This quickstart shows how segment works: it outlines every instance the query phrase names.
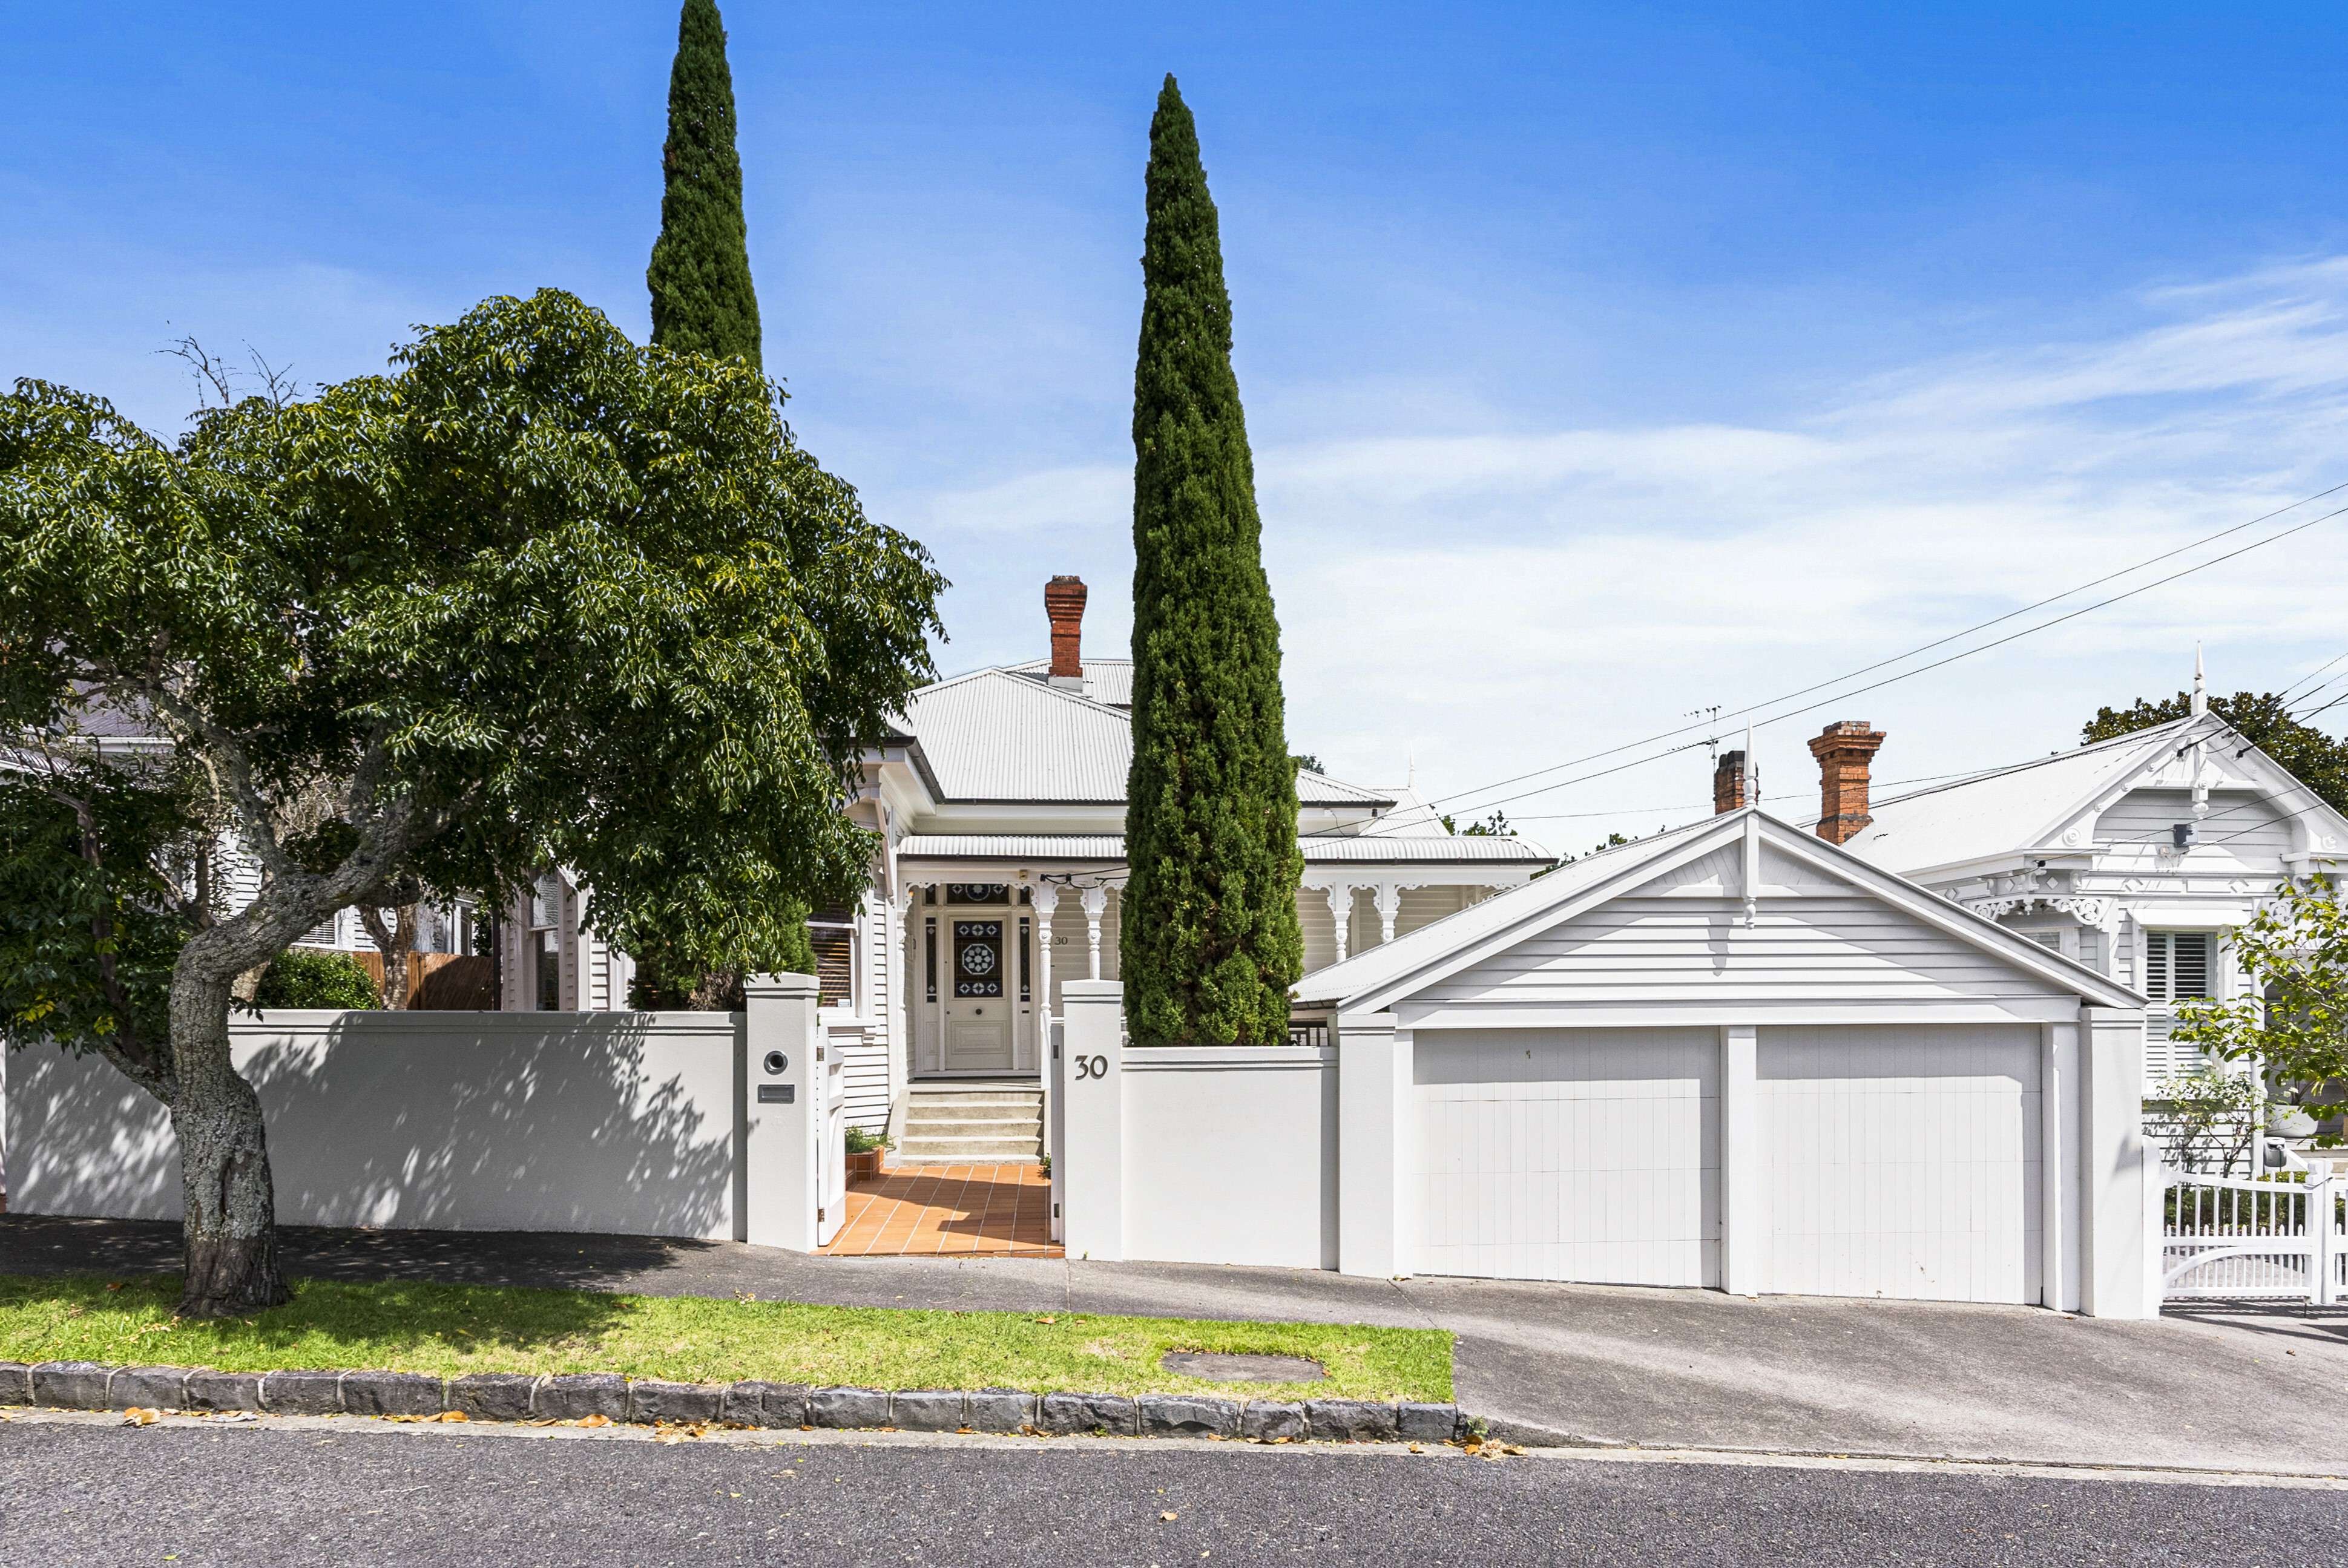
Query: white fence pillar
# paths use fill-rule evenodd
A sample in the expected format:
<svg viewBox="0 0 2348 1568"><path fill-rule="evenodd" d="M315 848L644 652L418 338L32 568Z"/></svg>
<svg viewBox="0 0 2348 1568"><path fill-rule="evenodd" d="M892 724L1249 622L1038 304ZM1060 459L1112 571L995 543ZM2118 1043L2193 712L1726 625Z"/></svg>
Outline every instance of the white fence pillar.
<svg viewBox="0 0 2348 1568"><path fill-rule="evenodd" d="M746 1013L736 1076L741 1145L737 1168L736 1231L738 1240L809 1253L818 1249L819 1231L829 1215L819 1216L824 1185L820 1157L821 1079L828 1064L818 1061L818 982L812 975L772 974L748 977L745 982Z"/></svg>
<svg viewBox="0 0 2348 1568"><path fill-rule="evenodd" d="M2142 1119L2144 1014L2139 1009L2082 1009L2079 1164L2081 1184L2081 1310L2088 1316L2138 1318L2157 1316L2159 1300L2147 1251L2158 1249L2157 1231L2147 1220L2152 1212Z"/></svg>
<svg viewBox="0 0 2348 1568"><path fill-rule="evenodd" d="M1343 1274L1391 1278L1400 1274L1411 1243L1407 1199L1410 1091L1413 1079L1413 1040L1391 1012L1341 1015L1333 1021L1338 1059L1338 1266Z"/></svg>
<svg viewBox="0 0 2348 1568"><path fill-rule="evenodd" d="M1721 1028L1720 1132L1721 1287L1732 1295L1756 1296L1763 1286L1769 1222L1764 1208L1766 1193L1759 1153L1757 1091L1757 1027L1750 1025L1731 1025Z"/></svg>
<svg viewBox="0 0 2348 1568"><path fill-rule="evenodd" d="M1115 1261L1125 1258L1122 984L1094 979L1065 981L1062 988L1062 1049L1056 1061L1061 1123L1061 1147L1054 1153L1054 1175L1061 1192L1063 1246L1069 1257Z"/></svg>

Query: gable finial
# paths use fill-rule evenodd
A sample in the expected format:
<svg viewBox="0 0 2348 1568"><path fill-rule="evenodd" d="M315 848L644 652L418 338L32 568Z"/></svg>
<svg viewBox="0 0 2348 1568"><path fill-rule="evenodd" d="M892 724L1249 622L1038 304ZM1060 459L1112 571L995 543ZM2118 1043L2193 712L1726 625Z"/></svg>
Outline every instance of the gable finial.
<svg viewBox="0 0 2348 1568"><path fill-rule="evenodd" d="M2209 702L2205 682L2201 642L2197 639L2196 648L2194 679L2189 708L2190 715L2198 717L2209 712Z"/></svg>

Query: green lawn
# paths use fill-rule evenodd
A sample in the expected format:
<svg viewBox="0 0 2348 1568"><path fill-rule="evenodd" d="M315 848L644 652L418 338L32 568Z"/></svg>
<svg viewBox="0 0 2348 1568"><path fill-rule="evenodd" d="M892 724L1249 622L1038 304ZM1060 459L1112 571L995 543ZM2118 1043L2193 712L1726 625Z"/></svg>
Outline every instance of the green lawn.
<svg viewBox="0 0 2348 1568"><path fill-rule="evenodd" d="M301 1282L292 1304L241 1321L175 1320L176 1279L0 1276L0 1358L197 1366L230 1370L378 1368L455 1375L472 1371L606 1372L695 1381L747 1378L888 1389L1008 1388L1040 1391L1205 1392L1270 1398L1320 1397L1450 1400L1452 1336L1446 1331L1290 1323L1239 1323L1081 1314L926 1311L412 1283ZM1315 1358L1328 1369L1327 1380L1312 1384L1212 1384L1164 1372L1159 1358L1169 1349L1267 1352Z"/></svg>

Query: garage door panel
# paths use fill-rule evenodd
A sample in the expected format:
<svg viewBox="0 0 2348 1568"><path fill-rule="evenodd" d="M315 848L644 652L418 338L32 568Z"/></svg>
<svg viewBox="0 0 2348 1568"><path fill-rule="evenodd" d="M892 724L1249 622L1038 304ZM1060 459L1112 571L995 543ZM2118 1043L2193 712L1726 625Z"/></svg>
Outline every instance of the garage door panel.
<svg viewBox="0 0 2348 1568"><path fill-rule="evenodd" d="M2026 1026L1910 1026L1887 1029L1763 1029L1759 1035L1757 1110L1768 1231L1765 1288L1791 1293L2020 1302L2037 1299L2039 1262L2039 1049L2036 1030Z"/></svg>
<svg viewBox="0 0 2348 1568"><path fill-rule="evenodd" d="M1415 1048L1414 1268L1420 1272L1622 1283L1701 1286L1717 1281L1718 1045L1715 1030L1422 1031Z"/></svg>

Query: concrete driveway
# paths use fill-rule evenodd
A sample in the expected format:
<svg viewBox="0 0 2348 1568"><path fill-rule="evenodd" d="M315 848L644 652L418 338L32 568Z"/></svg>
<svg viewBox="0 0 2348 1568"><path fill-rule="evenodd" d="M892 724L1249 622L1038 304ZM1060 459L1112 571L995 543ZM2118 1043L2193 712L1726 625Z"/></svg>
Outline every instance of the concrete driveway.
<svg viewBox="0 0 2348 1568"><path fill-rule="evenodd" d="M825 1258L720 1243L570 1235L293 1230L285 1234L294 1273L346 1278L396 1276L689 1295L749 1295L836 1304L1344 1321L1450 1328L1457 1337L1456 1379L1460 1404L1533 1440L2348 1474L2348 1312L2204 1311L2143 1323L2080 1319L2027 1308L1795 1297L1735 1298L1710 1292L1443 1279L1363 1280L1308 1271L1025 1259ZM177 1266L176 1225L0 1215L0 1273L150 1273Z"/></svg>

